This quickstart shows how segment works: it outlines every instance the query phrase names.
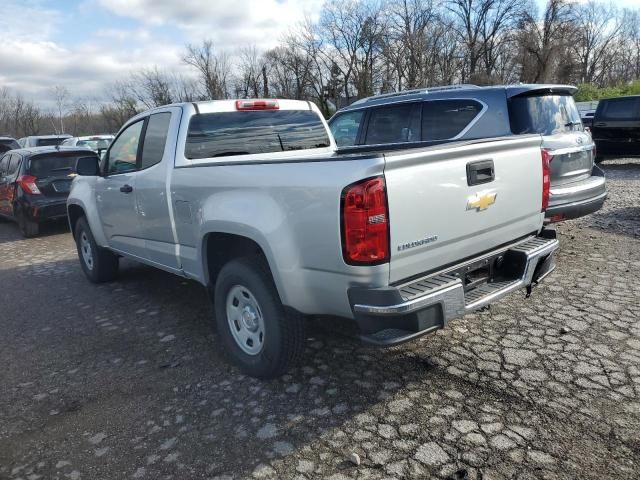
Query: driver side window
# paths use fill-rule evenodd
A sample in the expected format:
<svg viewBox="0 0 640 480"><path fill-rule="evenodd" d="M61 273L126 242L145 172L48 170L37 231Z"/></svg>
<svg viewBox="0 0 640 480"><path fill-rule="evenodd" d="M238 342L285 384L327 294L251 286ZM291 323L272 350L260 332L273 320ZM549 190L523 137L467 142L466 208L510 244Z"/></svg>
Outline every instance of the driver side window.
<svg viewBox="0 0 640 480"><path fill-rule="evenodd" d="M107 170L108 175L118 174L131 172L137 169L138 148L140 139L140 135L144 124L144 120L140 120L126 128L112 145L109 151Z"/></svg>

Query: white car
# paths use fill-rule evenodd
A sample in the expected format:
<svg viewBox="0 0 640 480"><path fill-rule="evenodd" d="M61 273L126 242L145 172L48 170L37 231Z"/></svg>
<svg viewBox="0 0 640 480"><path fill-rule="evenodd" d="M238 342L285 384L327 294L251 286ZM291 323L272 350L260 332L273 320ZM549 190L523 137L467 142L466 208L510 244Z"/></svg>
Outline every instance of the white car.
<svg viewBox="0 0 640 480"><path fill-rule="evenodd" d="M94 151L106 150L109 146L114 137L113 135L94 135L92 136L88 136L72 137L65 140L60 144L64 146L83 147L89 148Z"/></svg>

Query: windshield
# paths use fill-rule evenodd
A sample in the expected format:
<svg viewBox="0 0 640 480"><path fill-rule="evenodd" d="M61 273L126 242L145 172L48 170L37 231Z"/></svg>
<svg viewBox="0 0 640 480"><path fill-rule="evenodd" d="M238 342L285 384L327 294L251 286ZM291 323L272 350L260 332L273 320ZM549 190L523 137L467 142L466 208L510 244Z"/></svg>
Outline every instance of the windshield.
<svg viewBox="0 0 640 480"><path fill-rule="evenodd" d="M511 129L514 134L525 134L529 133L547 135L577 130L583 130L580 115L572 96L568 95L537 95L535 96L521 96L512 98L509 103L509 109Z"/></svg>
<svg viewBox="0 0 640 480"><path fill-rule="evenodd" d="M75 173L76 165L79 158L86 157L90 152L79 155L77 151L70 154L47 154L33 157L28 160L27 169L27 174L32 175L40 179L57 176L67 176Z"/></svg>
<svg viewBox="0 0 640 480"><path fill-rule="evenodd" d="M310 149L331 146L328 134L318 115L312 111L280 111L221 112L195 115L190 121L185 150L185 156L190 159L194 159Z"/></svg>
<svg viewBox="0 0 640 480"><path fill-rule="evenodd" d="M95 151L99 149L107 149L112 139L91 139L89 140L78 140L76 146L89 148Z"/></svg>

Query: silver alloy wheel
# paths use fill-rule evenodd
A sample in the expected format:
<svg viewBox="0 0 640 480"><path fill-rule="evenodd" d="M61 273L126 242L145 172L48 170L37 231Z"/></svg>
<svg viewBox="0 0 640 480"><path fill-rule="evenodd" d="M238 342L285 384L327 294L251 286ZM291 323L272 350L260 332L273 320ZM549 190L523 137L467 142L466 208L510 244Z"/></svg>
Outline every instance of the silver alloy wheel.
<svg viewBox="0 0 640 480"><path fill-rule="evenodd" d="M94 262L92 252L91 244L85 231L82 231L80 238L80 248L82 255L85 264L89 270L93 270Z"/></svg>
<svg viewBox="0 0 640 480"><path fill-rule="evenodd" d="M258 355L263 348L265 331L264 321L260 306L252 293L245 286L235 285L230 290L227 296L226 303L226 311L228 324L233 337L236 343L241 349L245 353L249 355Z"/></svg>

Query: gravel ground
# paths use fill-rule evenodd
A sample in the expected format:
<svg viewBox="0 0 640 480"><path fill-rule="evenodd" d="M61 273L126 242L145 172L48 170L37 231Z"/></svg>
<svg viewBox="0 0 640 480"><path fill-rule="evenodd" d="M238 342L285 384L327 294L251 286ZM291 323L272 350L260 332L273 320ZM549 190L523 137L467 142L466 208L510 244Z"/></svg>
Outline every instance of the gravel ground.
<svg viewBox="0 0 640 480"><path fill-rule="evenodd" d="M640 161L620 160L605 163L611 196L600 213L559 226L561 245L557 270L527 299L518 292L484 312L453 321L447 329L404 346L383 350L366 347L348 337L332 318L311 321L305 362L283 378L265 383L243 376L221 357L218 337L210 331L211 311L202 286L140 265L124 262L120 281L102 286L89 285L80 269L70 234L56 226L37 239L22 240L13 224L0 223L0 385L0 479L328 478L337 479L417 478L488 479L513 478L634 478L640 475L640 221Z"/></svg>

